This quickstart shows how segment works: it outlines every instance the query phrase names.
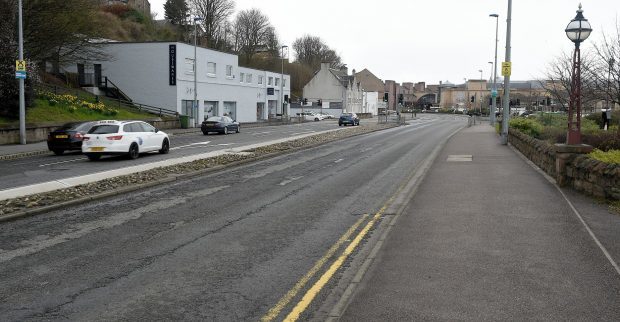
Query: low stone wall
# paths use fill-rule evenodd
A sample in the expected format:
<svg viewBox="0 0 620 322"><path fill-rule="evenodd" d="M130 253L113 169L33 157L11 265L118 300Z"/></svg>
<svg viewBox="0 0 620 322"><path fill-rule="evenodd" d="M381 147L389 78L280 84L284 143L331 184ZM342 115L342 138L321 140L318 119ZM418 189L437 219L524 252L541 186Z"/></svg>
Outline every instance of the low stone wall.
<svg viewBox="0 0 620 322"><path fill-rule="evenodd" d="M513 131L509 131L509 136L508 138L510 143L535 164L552 177L556 177L556 159L555 146L548 143L531 137L518 131L511 130Z"/></svg>
<svg viewBox="0 0 620 322"><path fill-rule="evenodd" d="M30 143L46 141L48 133L60 128L65 123L51 123L49 124L26 125L26 141ZM19 127L13 126L9 126L5 127L0 127L0 145L7 144L17 144L20 142ZM166 120L164 121L155 119L157 120L149 120L145 121L162 130L174 128L180 128L180 122L178 119L174 120Z"/></svg>
<svg viewBox="0 0 620 322"><path fill-rule="evenodd" d="M566 168L565 173L559 174L563 176L559 179L556 166L556 147L544 141L538 140L522 133L518 131L509 131L509 142L522 153L538 166L551 176L556 178L558 182L562 182L576 190L592 196L614 200L620 200L620 165L616 164L609 164L592 159L584 155L574 154L566 160Z"/></svg>

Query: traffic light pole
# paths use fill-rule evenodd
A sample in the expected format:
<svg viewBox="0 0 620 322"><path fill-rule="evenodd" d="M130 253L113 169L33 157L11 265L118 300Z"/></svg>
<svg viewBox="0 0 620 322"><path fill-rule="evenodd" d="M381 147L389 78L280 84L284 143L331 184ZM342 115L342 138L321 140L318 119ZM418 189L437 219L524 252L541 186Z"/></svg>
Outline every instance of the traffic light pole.
<svg viewBox="0 0 620 322"><path fill-rule="evenodd" d="M510 74L504 76L503 110L503 114L501 136L501 145L507 145L508 141L508 129L510 113L509 114L510 88ZM508 0L507 24L506 47L506 54L505 61L510 63L511 59L511 24L512 4L512 0Z"/></svg>

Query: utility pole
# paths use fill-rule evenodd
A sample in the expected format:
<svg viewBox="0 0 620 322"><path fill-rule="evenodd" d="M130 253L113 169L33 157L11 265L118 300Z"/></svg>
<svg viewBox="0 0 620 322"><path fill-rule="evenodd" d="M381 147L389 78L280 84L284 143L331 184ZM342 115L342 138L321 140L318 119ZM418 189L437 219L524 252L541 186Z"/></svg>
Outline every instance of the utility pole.
<svg viewBox="0 0 620 322"><path fill-rule="evenodd" d="M509 107L510 97L510 73L504 76L504 84L503 107L503 115L501 135L501 145L507 145L508 141L508 129L510 113L509 114L510 105ZM507 24L506 47L506 51L505 62L511 62L511 26L512 4L512 0L508 0Z"/></svg>
<svg viewBox="0 0 620 322"><path fill-rule="evenodd" d="M197 98L197 22L203 19L199 17L194 17L193 21L194 23L194 100L192 106L192 113L194 117L194 126L197 127L198 125L198 110L199 104Z"/></svg>
<svg viewBox="0 0 620 322"><path fill-rule="evenodd" d="M19 114L20 140L20 144L24 145L28 142L26 142L25 109L25 82L24 78L19 78ZM18 42L19 50L18 59L23 62L23 33L22 10L22 0L19 0L18 5L18 33L19 37Z"/></svg>
<svg viewBox="0 0 620 322"><path fill-rule="evenodd" d="M495 55L493 67L493 81L492 98L492 102L490 114L490 125L495 127L496 119L496 114L495 116L497 104L496 100L498 95L497 90L497 57L498 35L498 22L499 14L491 14L490 17L496 18L495 49Z"/></svg>

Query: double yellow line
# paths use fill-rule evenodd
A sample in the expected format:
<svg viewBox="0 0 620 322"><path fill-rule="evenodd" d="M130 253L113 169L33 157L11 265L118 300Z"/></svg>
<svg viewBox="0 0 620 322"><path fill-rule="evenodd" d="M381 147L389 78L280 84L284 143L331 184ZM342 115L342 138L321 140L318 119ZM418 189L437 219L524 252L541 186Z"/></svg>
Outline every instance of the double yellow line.
<svg viewBox="0 0 620 322"><path fill-rule="evenodd" d="M303 297L286 317L283 321L296 321L305 310L342 265L350 254L354 251L373 226L381 217L389 204L394 200L393 196L371 219L355 237L336 260L332 264L311 288L307 291ZM296 284L291 290L287 292L267 314L260 319L265 322L271 321L277 317L281 312L308 282L325 264L335 253L351 236L368 217L368 214L364 214L360 219L343 234L340 238L327 252L322 258L318 260L315 264Z"/></svg>

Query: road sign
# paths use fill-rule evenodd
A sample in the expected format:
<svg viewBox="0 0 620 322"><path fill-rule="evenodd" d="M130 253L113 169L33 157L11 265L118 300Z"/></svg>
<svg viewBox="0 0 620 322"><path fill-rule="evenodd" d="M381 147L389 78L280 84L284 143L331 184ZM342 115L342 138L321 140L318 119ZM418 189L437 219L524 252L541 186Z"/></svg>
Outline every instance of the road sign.
<svg viewBox="0 0 620 322"><path fill-rule="evenodd" d="M502 62L502 76L510 76L511 74L511 62Z"/></svg>
<svg viewBox="0 0 620 322"><path fill-rule="evenodd" d="M26 77L27 73L24 71L16 71L15 74L15 78L18 79L26 79Z"/></svg>
<svg viewBox="0 0 620 322"><path fill-rule="evenodd" d="M16 71L26 71L26 61L24 60L16 60Z"/></svg>
<svg viewBox="0 0 620 322"><path fill-rule="evenodd" d="M492 92L491 93L493 98L497 97L498 93L497 90L492 90Z"/></svg>

